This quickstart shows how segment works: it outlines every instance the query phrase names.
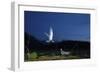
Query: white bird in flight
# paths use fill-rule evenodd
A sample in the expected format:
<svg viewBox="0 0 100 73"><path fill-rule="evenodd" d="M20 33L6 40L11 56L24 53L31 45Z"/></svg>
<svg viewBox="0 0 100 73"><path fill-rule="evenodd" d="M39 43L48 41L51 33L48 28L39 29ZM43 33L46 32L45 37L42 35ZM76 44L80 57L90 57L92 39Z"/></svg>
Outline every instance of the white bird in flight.
<svg viewBox="0 0 100 73"><path fill-rule="evenodd" d="M45 33L48 38L47 42L54 42L53 39L53 31L52 27L50 27L50 31L48 35L48 33Z"/></svg>

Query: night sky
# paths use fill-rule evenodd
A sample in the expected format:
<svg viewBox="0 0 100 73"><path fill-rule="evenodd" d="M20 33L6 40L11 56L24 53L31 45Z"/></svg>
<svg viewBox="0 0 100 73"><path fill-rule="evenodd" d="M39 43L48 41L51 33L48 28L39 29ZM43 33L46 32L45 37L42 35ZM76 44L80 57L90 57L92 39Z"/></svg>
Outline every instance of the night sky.
<svg viewBox="0 0 100 73"><path fill-rule="evenodd" d="M29 33L30 34L39 40L48 40L48 38L45 34L45 33L49 33L50 27L54 28L53 29L54 35L54 41L70 40L86 41L89 41L90 39L90 14L74 13L66 13L50 12L44 12L28 11L24 11L24 16L25 32Z"/></svg>

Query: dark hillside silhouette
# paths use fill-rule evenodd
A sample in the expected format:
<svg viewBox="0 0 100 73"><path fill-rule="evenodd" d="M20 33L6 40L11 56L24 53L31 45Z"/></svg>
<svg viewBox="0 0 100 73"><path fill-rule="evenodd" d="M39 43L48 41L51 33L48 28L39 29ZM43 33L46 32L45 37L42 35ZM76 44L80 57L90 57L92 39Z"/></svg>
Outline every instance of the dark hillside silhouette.
<svg viewBox="0 0 100 73"><path fill-rule="evenodd" d="M70 51L71 53L71 55L80 56L78 57L85 58L90 58L90 42L83 41L79 41L65 40L60 42L48 43L44 42L46 41L40 41L33 36L32 36L27 33L25 33L25 53L29 52L27 50L28 47L30 53L32 53L34 51L39 53L40 52L44 53L45 54L50 54L55 53L56 55L60 55L60 51L61 47L64 51Z"/></svg>

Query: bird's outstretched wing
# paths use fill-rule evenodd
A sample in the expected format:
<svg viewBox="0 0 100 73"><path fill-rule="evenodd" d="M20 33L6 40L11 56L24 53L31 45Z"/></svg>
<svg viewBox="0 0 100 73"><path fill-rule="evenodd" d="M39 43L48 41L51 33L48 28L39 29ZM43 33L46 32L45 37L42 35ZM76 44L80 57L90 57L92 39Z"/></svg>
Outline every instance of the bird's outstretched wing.
<svg viewBox="0 0 100 73"><path fill-rule="evenodd" d="M49 34L45 33L46 36L49 37Z"/></svg>

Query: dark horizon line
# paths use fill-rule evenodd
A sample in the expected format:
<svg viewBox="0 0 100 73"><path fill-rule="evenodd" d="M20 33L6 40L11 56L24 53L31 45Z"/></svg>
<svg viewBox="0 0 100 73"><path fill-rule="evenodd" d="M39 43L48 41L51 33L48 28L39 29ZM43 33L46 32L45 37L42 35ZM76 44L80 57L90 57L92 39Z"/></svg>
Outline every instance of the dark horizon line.
<svg viewBox="0 0 100 73"><path fill-rule="evenodd" d="M65 39L67 40L63 39L61 40L54 40L55 42L68 41L75 41L86 42L90 42L90 38L89 40L83 40L71 39ZM29 34L27 35L33 37L37 40L40 41L47 41L45 40L40 40L31 34L28 33L27 32L24 32L24 36L25 34L25 33Z"/></svg>

